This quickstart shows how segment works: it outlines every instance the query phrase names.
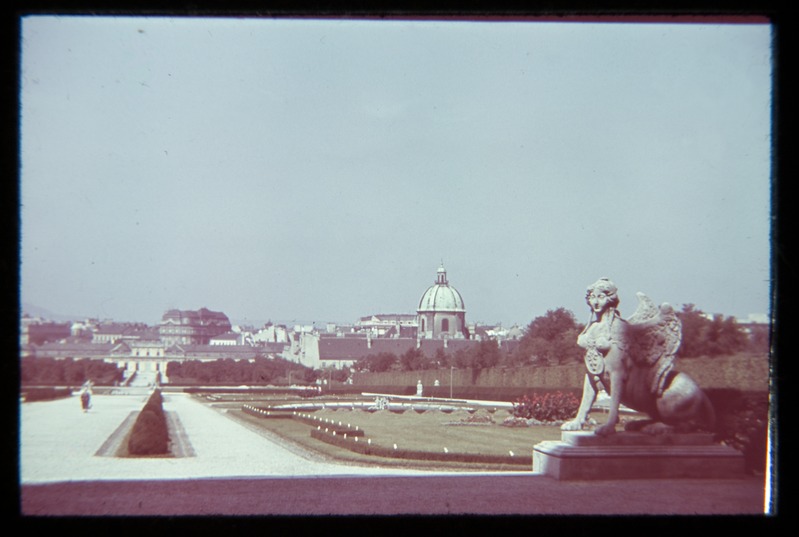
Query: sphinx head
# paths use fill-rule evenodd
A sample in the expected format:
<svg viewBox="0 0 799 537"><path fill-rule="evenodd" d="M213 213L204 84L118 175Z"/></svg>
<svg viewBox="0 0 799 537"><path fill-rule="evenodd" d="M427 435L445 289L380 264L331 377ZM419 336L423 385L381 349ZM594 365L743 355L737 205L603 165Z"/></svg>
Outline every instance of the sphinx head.
<svg viewBox="0 0 799 537"><path fill-rule="evenodd" d="M607 278L601 278L588 287L586 293L586 301L589 306L595 313L600 314L609 308L617 308L619 303L618 291L616 286L612 281Z"/></svg>

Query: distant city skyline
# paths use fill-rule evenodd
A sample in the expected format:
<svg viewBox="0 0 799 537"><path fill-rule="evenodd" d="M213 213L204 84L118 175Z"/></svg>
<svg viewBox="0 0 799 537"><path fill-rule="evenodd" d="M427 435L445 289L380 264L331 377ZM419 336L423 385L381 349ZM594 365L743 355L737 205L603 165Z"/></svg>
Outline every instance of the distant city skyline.
<svg viewBox="0 0 799 537"><path fill-rule="evenodd" d="M23 17L21 51L21 301L60 314L156 324L166 310L208 308L238 319L349 323L372 313L413 313L443 260L451 284L464 296L467 323L523 325L552 309L564 307L586 322L585 286L604 276L619 285L622 315L633 314L638 290L661 302L745 319L770 312L772 34L768 23L585 23L324 20L66 16Z"/></svg>
<svg viewBox="0 0 799 537"><path fill-rule="evenodd" d="M237 326L250 326L259 328L268 323L285 326L290 329L296 326L308 326L312 325L317 328L324 329L326 325L349 326L357 324L361 318L373 315L381 315L399 314L416 316L415 312L389 312L385 311L367 314L354 319L339 320L333 319L294 319L269 317L265 318L254 318L238 317L234 314L228 315L232 323ZM130 323L140 323L155 326L159 324L161 318L152 321L129 319L119 319L111 317L99 317L95 315L67 314L52 311L33 304L22 304L21 313L33 317L39 317L46 321L61 322L81 322L91 318L101 322ZM533 319L522 323L484 322L475 322L467 320L467 324L475 324L481 326L500 326L504 328L510 328L514 326L525 328ZM744 323L769 323L769 315L753 313L745 317L736 317L737 321ZM721 312L710 312L702 310L706 315L713 315L719 313L728 316ZM572 311L576 316L578 321L583 321L576 312ZM201 308L181 308L196 310Z"/></svg>

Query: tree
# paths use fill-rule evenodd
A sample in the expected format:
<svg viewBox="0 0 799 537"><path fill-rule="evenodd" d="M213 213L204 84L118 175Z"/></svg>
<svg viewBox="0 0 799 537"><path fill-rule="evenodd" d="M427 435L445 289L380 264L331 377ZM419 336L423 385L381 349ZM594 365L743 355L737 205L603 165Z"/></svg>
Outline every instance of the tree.
<svg viewBox="0 0 799 537"><path fill-rule="evenodd" d="M103 361L90 359L86 359L81 361L84 365L84 379L91 380L96 384L103 385L110 385L123 381L124 371L115 364L107 363Z"/></svg>
<svg viewBox="0 0 799 537"><path fill-rule="evenodd" d="M766 324L749 325L748 346L749 351L766 353L769 351L770 343L770 326Z"/></svg>
<svg viewBox="0 0 799 537"><path fill-rule="evenodd" d="M123 379L123 371L115 364L93 359L79 359L67 358L60 360L48 357L27 357L21 361L20 381L25 384L67 384L72 385L81 384L87 380L91 380L97 385L110 385Z"/></svg>
<svg viewBox="0 0 799 537"><path fill-rule="evenodd" d="M500 363L501 354L496 341L492 339L487 339L482 341L473 349L473 353L471 359L471 364L474 369L482 369L494 367Z"/></svg>
<svg viewBox="0 0 799 537"><path fill-rule="evenodd" d="M461 348L454 353L450 362L450 365L459 368L463 368L470 367L471 363L471 356L465 349Z"/></svg>
<svg viewBox="0 0 799 537"><path fill-rule="evenodd" d="M394 365L398 363L398 358L395 354L388 352L382 352L373 356L369 356L365 358L367 370L371 372L385 372L391 370Z"/></svg>
<svg viewBox="0 0 799 537"><path fill-rule="evenodd" d="M340 369L332 369L331 380L338 382L342 382L342 383L347 381L351 374L350 369L345 367Z"/></svg>
<svg viewBox="0 0 799 537"><path fill-rule="evenodd" d="M748 344L748 337L734 317L726 317L718 313L710 317L697 308L692 304L684 304L681 311L676 313L682 324L682 341L678 352L679 356L685 358L705 356L712 357L739 352L746 349Z"/></svg>
<svg viewBox="0 0 799 537"><path fill-rule="evenodd" d="M563 308L558 308L554 310L548 310L545 315L535 318L528 326L512 359L513 362L520 365L529 364L544 365L564 363L571 363L582 359L583 353L576 341L581 329L572 312Z"/></svg>
<svg viewBox="0 0 799 537"><path fill-rule="evenodd" d="M746 334L738 323L735 317L731 316L724 317L719 314L720 324L718 335L719 350L723 353L732 353L741 351L747 347L748 339Z"/></svg>
<svg viewBox="0 0 799 537"><path fill-rule="evenodd" d="M84 372L84 367L80 360L77 361L69 357L63 360L61 364L63 367L63 375L64 381L68 384L81 384L86 380Z"/></svg>
<svg viewBox="0 0 799 537"><path fill-rule="evenodd" d="M703 333L707 320L702 311L698 310L693 304L683 304L681 312L676 313L681 322L682 337L678 353L680 357L695 357L700 356L706 352Z"/></svg>
<svg viewBox="0 0 799 537"><path fill-rule="evenodd" d="M210 362L204 362L193 360L182 362L168 362L167 367L167 373L172 383L187 383L238 384L268 384L279 378L287 378L288 371L292 371L292 382L312 382L315 378L313 370L303 366L280 358L270 359L256 356L251 363L249 360L221 359Z"/></svg>
<svg viewBox="0 0 799 537"><path fill-rule="evenodd" d="M437 348L433 360L433 366L438 368L442 367L446 367L450 365L450 357L443 348Z"/></svg>
<svg viewBox="0 0 799 537"><path fill-rule="evenodd" d="M424 354L418 348L412 347L400 356L399 360L402 370L409 371L421 370L425 368L428 360Z"/></svg>

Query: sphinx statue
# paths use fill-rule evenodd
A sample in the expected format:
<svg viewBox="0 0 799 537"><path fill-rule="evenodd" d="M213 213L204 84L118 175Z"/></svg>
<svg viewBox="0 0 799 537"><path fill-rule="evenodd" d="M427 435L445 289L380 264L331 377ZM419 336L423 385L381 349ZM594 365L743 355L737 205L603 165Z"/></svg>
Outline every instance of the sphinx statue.
<svg viewBox="0 0 799 537"><path fill-rule="evenodd" d="M578 345L585 349L586 374L584 378L582 399L576 417L561 426L566 431L582 430L601 385L611 398L607 422L594 430L597 435L605 436L615 433L621 405L646 415L647 419L633 421L626 424L624 429L652 434L664 434L675 431L712 430L715 420L715 413L707 396L689 376L675 369L676 354L681 341L681 322L669 304L657 306L644 293L638 293L639 304L635 313L625 321L618 311L619 298L615 284L607 278L602 278L587 288L586 300L591 310L591 319L578 337Z"/></svg>

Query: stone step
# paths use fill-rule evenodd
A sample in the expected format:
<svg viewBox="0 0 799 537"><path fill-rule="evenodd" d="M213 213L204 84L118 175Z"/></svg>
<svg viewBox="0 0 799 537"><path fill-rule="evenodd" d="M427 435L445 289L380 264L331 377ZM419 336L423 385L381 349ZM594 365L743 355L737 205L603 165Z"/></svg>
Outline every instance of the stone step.
<svg viewBox="0 0 799 537"><path fill-rule="evenodd" d="M654 435L636 432L621 432L605 437L597 435L592 431L563 431L561 441L572 446L651 446L672 445L676 446L683 445L714 445L714 435L710 433L687 433Z"/></svg>

